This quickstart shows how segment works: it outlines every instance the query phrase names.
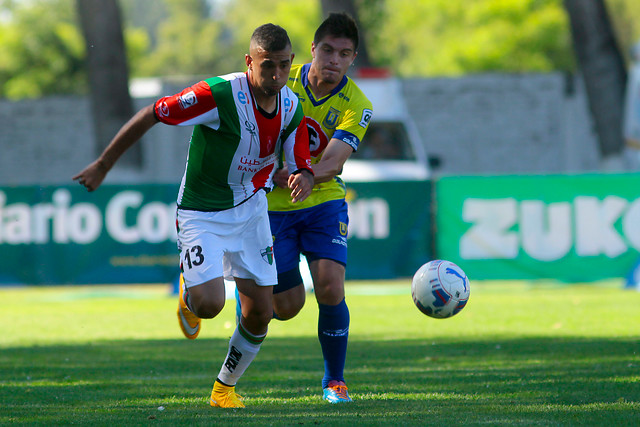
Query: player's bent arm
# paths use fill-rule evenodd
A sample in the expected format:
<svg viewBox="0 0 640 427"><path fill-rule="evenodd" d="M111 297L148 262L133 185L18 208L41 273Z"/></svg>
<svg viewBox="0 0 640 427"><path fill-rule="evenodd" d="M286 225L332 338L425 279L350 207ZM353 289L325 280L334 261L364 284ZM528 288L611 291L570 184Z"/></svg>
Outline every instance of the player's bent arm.
<svg viewBox="0 0 640 427"><path fill-rule="evenodd" d="M108 172L123 153L133 145L152 127L158 122L154 110L154 103L140 110L123 126L98 158L72 179L77 180L90 191L93 191L99 187Z"/></svg>
<svg viewBox="0 0 640 427"><path fill-rule="evenodd" d="M315 183L325 182L329 181L342 172L344 164L352 153L353 149L346 143L336 138L332 138L322 154L322 158L317 164L313 165L313 169L315 177Z"/></svg>

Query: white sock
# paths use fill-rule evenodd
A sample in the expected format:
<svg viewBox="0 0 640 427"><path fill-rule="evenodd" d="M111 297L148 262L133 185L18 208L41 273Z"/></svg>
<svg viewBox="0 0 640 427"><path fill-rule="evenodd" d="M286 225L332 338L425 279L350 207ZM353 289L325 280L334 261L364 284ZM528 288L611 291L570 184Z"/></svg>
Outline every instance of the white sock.
<svg viewBox="0 0 640 427"><path fill-rule="evenodd" d="M240 323L236 328L229 342L229 350L224 362L218 375L218 380L224 384L230 386L234 386L256 356L266 335L256 336L248 332Z"/></svg>

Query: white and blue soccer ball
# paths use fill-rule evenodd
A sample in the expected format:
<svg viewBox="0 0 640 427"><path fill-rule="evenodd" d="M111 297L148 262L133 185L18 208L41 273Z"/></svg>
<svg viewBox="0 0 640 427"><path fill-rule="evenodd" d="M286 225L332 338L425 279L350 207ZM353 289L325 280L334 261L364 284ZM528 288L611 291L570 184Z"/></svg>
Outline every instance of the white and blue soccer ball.
<svg viewBox="0 0 640 427"><path fill-rule="evenodd" d="M412 298L417 308L426 315L433 318L446 318L456 315L466 306L470 295L470 287L468 278L462 269L452 262L444 260L433 260L420 267L415 274L412 281Z"/></svg>

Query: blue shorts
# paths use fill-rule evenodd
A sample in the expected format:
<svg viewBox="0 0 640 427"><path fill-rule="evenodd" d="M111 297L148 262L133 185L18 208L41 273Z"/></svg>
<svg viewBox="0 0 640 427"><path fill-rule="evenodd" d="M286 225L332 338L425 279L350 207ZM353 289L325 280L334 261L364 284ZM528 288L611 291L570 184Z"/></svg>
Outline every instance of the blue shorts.
<svg viewBox="0 0 640 427"><path fill-rule="evenodd" d="M346 201L342 199L327 202L309 208L293 211L269 211L270 224L273 237L273 247L278 275L278 284L274 289L274 293L282 292L303 283L299 270L300 254L304 254L308 261L320 259L329 259L346 266L347 252L348 207Z"/></svg>

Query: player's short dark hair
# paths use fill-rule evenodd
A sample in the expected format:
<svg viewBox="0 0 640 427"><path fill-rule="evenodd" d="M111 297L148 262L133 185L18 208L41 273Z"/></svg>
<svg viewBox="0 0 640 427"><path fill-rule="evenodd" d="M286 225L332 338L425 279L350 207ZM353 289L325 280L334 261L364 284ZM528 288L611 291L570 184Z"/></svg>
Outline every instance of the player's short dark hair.
<svg viewBox="0 0 640 427"><path fill-rule="evenodd" d="M292 45L286 30L280 26L270 23L257 27L252 34L251 41L252 42L269 52L275 52L283 50Z"/></svg>
<svg viewBox="0 0 640 427"><path fill-rule="evenodd" d="M359 34L356 22L351 16L344 12L336 13L335 12L329 14L329 15L316 30L314 37L314 44L318 44L322 39L328 35L335 37L342 37L350 39L354 45L354 50L357 50L359 42Z"/></svg>

